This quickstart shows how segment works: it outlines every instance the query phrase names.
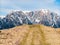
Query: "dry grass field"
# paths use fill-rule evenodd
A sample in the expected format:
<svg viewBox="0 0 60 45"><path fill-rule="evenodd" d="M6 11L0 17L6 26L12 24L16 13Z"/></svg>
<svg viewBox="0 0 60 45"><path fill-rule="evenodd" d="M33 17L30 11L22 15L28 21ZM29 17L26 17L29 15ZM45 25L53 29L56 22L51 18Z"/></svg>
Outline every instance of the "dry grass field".
<svg viewBox="0 0 60 45"><path fill-rule="evenodd" d="M41 25L37 24L38 25L27 25L17 26L13 28L10 29L0 30L0 45L60 45L60 29L58 28L54 28Z"/></svg>

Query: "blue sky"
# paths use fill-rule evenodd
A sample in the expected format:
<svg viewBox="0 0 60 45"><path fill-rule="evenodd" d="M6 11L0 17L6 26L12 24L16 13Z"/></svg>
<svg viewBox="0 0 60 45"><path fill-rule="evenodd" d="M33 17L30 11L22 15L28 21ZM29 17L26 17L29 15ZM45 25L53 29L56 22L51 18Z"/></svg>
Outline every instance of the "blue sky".
<svg viewBox="0 0 60 45"><path fill-rule="evenodd" d="M50 9L48 10L54 11L60 14L60 0L0 0L0 16L5 16L6 15L13 10L25 10L30 11L28 10L33 10L46 9Z"/></svg>

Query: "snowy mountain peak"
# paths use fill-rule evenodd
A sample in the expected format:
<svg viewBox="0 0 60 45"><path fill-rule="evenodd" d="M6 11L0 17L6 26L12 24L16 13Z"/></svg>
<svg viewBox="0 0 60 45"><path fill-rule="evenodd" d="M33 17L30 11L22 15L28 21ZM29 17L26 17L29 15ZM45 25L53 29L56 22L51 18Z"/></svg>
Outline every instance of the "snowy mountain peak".
<svg viewBox="0 0 60 45"><path fill-rule="evenodd" d="M23 11L23 13L28 13L32 11L30 11Z"/></svg>
<svg viewBox="0 0 60 45"><path fill-rule="evenodd" d="M46 9L41 9L40 11L44 13L48 13L50 11Z"/></svg>
<svg viewBox="0 0 60 45"><path fill-rule="evenodd" d="M51 12L51 11L44 9L42 9L38 11L17 11L7 14L7 16L2 19L0 19L0 29L4 29L9 28L20 25L27 24L42 24L47 26L56 27L56 28L60 27L60 16L58 16L55 12Z"/></svg>

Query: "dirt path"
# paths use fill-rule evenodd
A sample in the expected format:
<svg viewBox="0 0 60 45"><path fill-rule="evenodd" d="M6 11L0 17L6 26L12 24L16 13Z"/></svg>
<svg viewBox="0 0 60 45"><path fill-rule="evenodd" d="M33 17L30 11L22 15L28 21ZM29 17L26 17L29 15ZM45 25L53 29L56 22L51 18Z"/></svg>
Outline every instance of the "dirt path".
<svg viewBox="0 0 60 45"><path fill-rule="evenodd" d="M29 30L30 31L26 34L24 35L26 35L23 39L19 44L20 45L47 45L46 41L45 43L45 38L44 33L40 27L41 26L34 27L33 29L33 25Z"/></svg>

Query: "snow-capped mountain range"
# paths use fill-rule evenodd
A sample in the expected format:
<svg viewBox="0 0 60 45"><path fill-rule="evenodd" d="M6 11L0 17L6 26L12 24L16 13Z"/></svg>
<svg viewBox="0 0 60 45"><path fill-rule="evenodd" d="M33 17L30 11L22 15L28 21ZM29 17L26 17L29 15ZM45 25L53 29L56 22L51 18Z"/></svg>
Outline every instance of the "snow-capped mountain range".
<svg viewBox="0 0 60 45"><path fill-rule="evenodd" d="M12 28L12 27L25 24L43 24L44 25L53 27L58 28L60 27L60 17L57 13L53 12L49 11L51 10L42 9L41 10L33 11L14 11L8 14L7 15L6 17L2 18L0 18L0 29Z"/></svg>

